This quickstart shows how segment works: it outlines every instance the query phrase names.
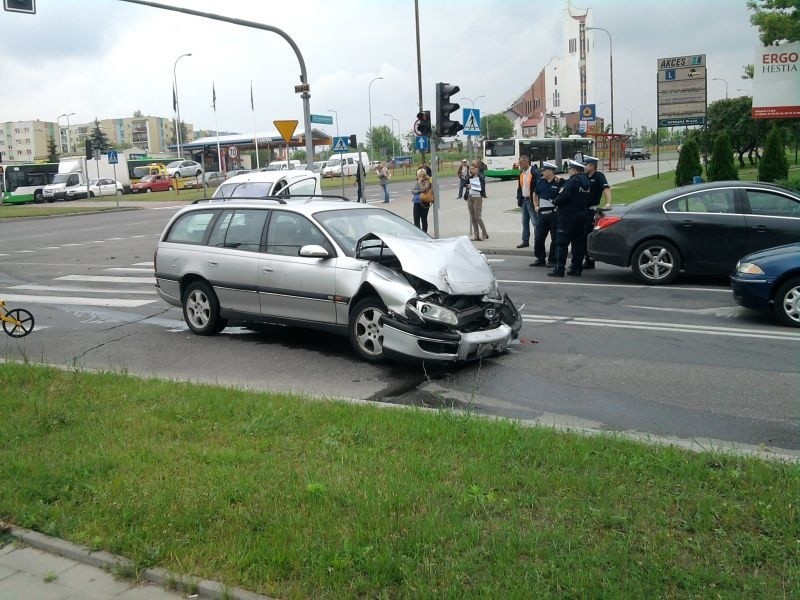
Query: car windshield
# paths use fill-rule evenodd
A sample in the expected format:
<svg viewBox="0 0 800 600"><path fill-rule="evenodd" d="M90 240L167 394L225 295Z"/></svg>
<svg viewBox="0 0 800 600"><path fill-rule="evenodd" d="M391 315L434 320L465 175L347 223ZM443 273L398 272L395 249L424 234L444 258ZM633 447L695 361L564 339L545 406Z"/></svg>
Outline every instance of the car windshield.
<svg viewBox="0 0 800 600"><path fill-rule="evenodd" d="M270 195L273 184L272 182L242 182L236 183L228 182L221 185L214 195L214 199L245 198L265 198Z"/></svg>
<svg viewBox="0 0 800 600"><path fill-rule="evenodd" d="M150 182L155 180L157 178L153 175L147 175L140 180L143 182Z"/></svg>
<svg viewBox="0 0 800 600"><path fill-rule="evenodd" d="M315 218L332 237L348 256L354 257L356 244L360 238L369 233L380 235L384 234L422 239L430 239L428 235L403 218L381 208L356 209L325 211L315 213Z"/></svg>
<svg viewBox="0 0 800 600"><path fill-rule="evenodd" d="M281 170L285 168L285 165L278 163L272 163L264 170L269 171L277 171Z"/></svg>
<svg viewBox="0 0 800 600"><path fill-rule="evenodd" d="M327 162L327 167L335 167L340 165L341 161L340 159L331 159L331 160Z"/></svg>
<svg viewBox="0 0 800 600"><path fill-rule="evenodd" d="M166 165L167 168L176 168L180 167L183 161L178 160L180 161L175 161L171 162Z"/></svg>

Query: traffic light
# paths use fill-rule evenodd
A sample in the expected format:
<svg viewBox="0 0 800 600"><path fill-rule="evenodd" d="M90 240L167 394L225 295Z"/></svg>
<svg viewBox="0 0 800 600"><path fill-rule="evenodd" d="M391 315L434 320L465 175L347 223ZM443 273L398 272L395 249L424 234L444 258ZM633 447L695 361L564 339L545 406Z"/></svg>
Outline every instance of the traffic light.
<svg viewBox="0 0 800 600"><path fill-rule="evenodd" d="M463 129L463 125L460 122L451 120L450 115L459 109L460 105L450 101L451 96L459 92L460 90L459 86L441 82L436 84L436 133L441 137L453 136Z"/></svg>
<svg viewBox="0 0 800 600"><path fill-rule="evenodd" d="M11 12L17 12L33 14L36 12L35 5L35 0L4 0L4 10Z"/></svg>
<svg viewBox="0 0 800 600"><path fill-rule="evenodd" d="M93 159L93 152L92 143L90 139L86 139L85 144L85 156L87 160L89 160Z"/></svg>
<svg viewBox="0 0 800 600"><path fill-rule="evenodd" d="M354 134L349 136L349 147L352 148L357 148L357 136Z"/></svg>
<svg viewBox="0 0 800 600"><path fill-rule="evenodd" d="M417 127L420 136L430 136L432 131L430 111L422 111L417 114L417 118L419 123Z"/></svg>

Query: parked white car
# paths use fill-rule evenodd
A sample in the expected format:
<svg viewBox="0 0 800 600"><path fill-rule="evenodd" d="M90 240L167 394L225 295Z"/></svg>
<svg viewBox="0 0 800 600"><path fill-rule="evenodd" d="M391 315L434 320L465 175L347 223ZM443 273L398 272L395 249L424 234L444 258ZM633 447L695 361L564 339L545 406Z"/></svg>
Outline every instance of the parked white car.
<svg viewBox="0 0 800 600"><path fill-rule="evenodd" d="M189 160L179 160L177 161L172 161L166 165L167 171L170 177L178 178L179 177L193 177L201 175L202 171L202 165L195 161Z"/></svg>
<svg viewBox="0 0 800 600"><path fill-rule="evenodd" d="M320 175L308 170L297 169L293 170L252 171L228 179L218 187L213 196L213 200L224 200L236 197L263 198L270 196L295 196L299 195L312 196L321 193Z"/></svg>
<svg viewBox="0 0 800 600"><path fill-rule="evenodd" d="M122 195L124 194L124 187L122 183L113 179L105 178L93 179L89 181L88 190L88 194L91 198L96 197ZM79 187L71 188L66 191L66 200L75 200L87 197L87 187L83 186Z"/></svg>

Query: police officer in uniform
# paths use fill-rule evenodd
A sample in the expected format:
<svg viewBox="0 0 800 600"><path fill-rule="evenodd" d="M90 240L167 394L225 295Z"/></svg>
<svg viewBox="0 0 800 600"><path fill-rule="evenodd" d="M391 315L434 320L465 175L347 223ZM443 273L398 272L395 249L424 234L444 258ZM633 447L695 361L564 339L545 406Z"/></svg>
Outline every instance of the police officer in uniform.
<svg viewBox="0 0 800 600"><path fill-rule="evenodd" d="M556 235L556 253L554 270L546 275L553 277L564 277L568 248L572 244L572 256L570 269L567 274L573 276L580 276L582 263L585 252L586 239L585 228L587 208L590 197L590 183L584 171L584 164L571 160L568 161L570 178L566 181L553 202L556 207L557 228Z"/></svg>
<svg viewBox="0 0 800 600"><path fill-rule="evenodd" d="M587 176L591 185L585 233L587 237L594 227L594 221L596 212L596 208L600 203L601 199L605 199L605 208L610 208L611 198L611 189L606 177L603 173L597 170L599 159L588 155L584 155L584 162ZM585 269L595 269L594 261L589 256L587 251L583 267Z"/></svg>
<svg viewBox="0 0 800 600"><path fill-rule="evenodd" d="M537 216L535 228L534 255L536 260L528 266L534 267L555 267L556 208L553 202L560 190L564 182L555 175L558 166L550 162L544 162L542 166L542 176L536 183L532 199ZM545 252L545 241L549 234L551 240L549 257Z"/></svg>

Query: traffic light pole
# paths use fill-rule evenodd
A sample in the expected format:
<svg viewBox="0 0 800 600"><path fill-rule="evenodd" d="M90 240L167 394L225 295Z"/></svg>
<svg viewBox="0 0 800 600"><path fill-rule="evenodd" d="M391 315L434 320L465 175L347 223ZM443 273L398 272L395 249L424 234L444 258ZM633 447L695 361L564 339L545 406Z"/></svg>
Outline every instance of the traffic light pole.
<svg viewBox="0 0 800 600"><path fill-rule="evenodd" d="M441 201L439 193L439 187L438 164L436 142L435 136L431 135L431 155L432 163L431 167L432 171L432 190L434 195L433 212L433 222L434 238L439 239L439 205Z"/></svg>

